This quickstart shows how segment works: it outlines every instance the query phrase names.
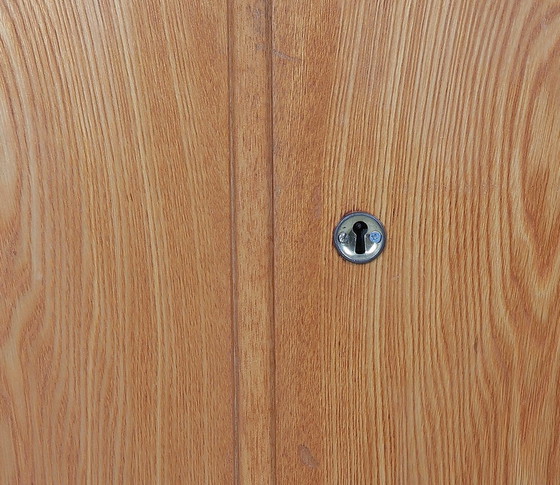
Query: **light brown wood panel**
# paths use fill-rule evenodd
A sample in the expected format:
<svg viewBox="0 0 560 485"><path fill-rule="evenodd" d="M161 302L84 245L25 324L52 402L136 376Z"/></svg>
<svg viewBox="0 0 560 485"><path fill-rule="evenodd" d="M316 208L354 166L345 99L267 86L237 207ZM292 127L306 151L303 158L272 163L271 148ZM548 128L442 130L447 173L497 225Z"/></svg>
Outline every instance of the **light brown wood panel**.
<svg viewBox="0 0 560 485"><path fill-rule="evenodd" d="M234 253L234 283L236 354L236 404L238 483L273 484L275 479L274 402L273 274L272 149L271 126L271 57L270 2L263 0L235 0L230 2L230 70L232 193Z"/></svg>
<svg viewBox="0 0 560 485"><path fill-rule="evenodd" d="M205 1L46 1L16 0L0 4L0 483L231 483L234 475L234 445L231 301L228 51L227 6Z"/></svg>
<svg viewBox="0 0 560 485"><path fill-rule="evenodd" d="M273 2L273 122L274 128L276 439L277 483L558 483L560 479L560 169L560 8L557 2L536 0L385 2L360 1ZM389 239L384 254L372 264L360 266L344 262L331 246L332 229L345 212L360 209L375 213L386 225Z"/></svg>

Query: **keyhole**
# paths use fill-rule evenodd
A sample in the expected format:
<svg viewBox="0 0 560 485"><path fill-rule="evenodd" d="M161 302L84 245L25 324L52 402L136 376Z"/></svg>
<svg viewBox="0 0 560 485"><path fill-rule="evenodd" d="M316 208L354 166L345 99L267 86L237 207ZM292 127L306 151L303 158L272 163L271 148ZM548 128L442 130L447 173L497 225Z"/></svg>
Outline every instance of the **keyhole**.
<svg viewBox="0 0 560 485"><path fill-rule="evenodd" d="M365 254L365 236L367 232L368 228L367 224L361 221L357 221L353 226L353 230L356 235L356 239L355 254Z"/></svg>

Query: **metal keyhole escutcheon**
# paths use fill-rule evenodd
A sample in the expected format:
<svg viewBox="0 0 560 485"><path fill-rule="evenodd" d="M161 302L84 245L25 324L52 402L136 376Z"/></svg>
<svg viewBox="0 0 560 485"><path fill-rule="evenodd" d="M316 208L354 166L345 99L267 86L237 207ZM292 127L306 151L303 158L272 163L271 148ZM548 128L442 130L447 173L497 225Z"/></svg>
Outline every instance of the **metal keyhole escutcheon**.
<svg viewBox="0 0 560 485"><path fill-rule="evenodd" d="M334 233L334 245L343 258L353 263L362 264L370 262L380 255L385 246L386 238L386 234L385 229L381 222L374 216L365 212L352 212L343 217L336 227Z"/></svg>

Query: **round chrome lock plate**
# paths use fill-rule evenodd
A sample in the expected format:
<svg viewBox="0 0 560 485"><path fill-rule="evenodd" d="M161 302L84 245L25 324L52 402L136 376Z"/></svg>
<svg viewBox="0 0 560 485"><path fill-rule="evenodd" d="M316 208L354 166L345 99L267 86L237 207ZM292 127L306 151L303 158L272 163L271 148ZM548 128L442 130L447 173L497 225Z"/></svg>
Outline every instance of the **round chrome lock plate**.
<svg viewBox="0 0 560 485"><path fill-rule="evenodd" d="M374 216L365 212L355 212L345 215L336 227L334 233L334 245L343 258L353 263L362 264L370 262L380 255L385 246L386 238L386 232L381 222Z"/></svg>

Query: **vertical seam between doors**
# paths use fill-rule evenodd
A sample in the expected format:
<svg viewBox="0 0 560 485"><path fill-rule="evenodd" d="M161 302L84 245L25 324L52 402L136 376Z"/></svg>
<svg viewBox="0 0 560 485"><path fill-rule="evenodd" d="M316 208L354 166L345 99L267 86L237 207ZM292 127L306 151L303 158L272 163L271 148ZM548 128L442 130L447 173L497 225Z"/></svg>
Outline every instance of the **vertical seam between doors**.
<svg viewBox="0 0 560 485"><path fill-rule="evenodd" d="M277 417L276 388L276 223L276 205L275 182L274 147L274 69L273 52L274 48L273 43L273 0L266 0L266 29L268 53L267 59L269 108L268 119L269 130L268 134L269 148L270 180L270 220L272 231L272 253L270 257L272 290L272 302L270 327L271 353L270 358L271 394L270 432L271 450L272 455L271 459L274 476L274 483L277 483L276 435Z"/></svg>
<svg viewBox="0 0 560 485"><path fill-rule="evenodd" d="M233 392L232 403L233 459L233 473L234 483L239 484L239 402L239 363L238 359L239 351L238 325L237 290L237 268L236 213L235 172L233 123L234 115L233 50L232 23L233 19L232 4L233 0L227 0L227 54L228 76L227 80L228 98L228 119L229 153L230 209L230 250L231 300L230 304L231 310L231 316L232 370Z"/></svg>

